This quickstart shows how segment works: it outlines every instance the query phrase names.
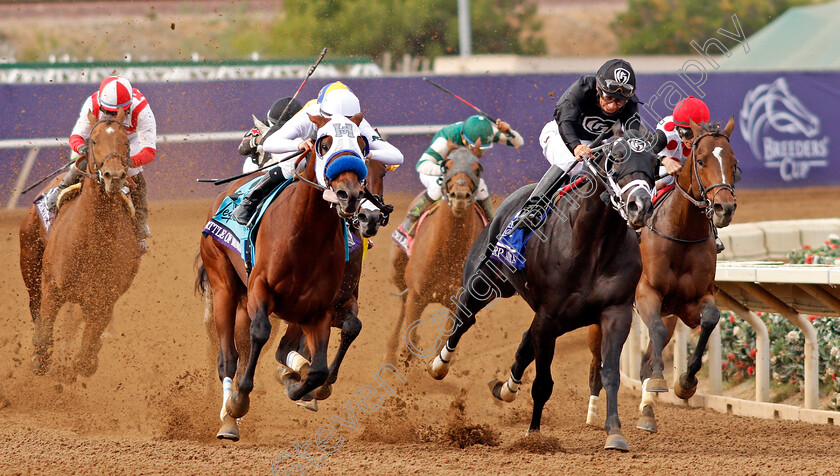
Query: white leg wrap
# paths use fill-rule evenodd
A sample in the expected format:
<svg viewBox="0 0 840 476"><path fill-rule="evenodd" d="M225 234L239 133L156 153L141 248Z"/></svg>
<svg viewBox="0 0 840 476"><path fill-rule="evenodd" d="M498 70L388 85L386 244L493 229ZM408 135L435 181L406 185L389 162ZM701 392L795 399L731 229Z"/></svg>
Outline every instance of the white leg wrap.
<svg viewBox="0 0 840 476"><path fill-rule="evenodd" d="M516 381L511 375L506 383L501 387L500 391L500 395L503 401L508 402L512 402L516 399L521 383Z"/></svg>
<svg viewBox="0 0 840 476"><path fill-rule="evenodd" d="M300 372L304 365L309 365L310 363L307 359L297 352L295 351L290 351L286 359L286 365L292 369L296 372Z"/></svg>
<svg viewBox="0 0 840 476"><path fill-rule="evenodd" d="M594 425L597 417L599 396L594 395L590 395L589 400L586 421L586 423L590 425Z"/></svg>
<svg viewBox="0 0 840 476"><path fill-rule="evenodd" d="M223 398L222 405L220 413L220 418L223 422L227 413L225 406L227 401L231 396L233 392L233 380L229 377L225 377L223 381Z"/></svg>
<svg viewBox="0 0 840 476"><path fill-rule="evenodd" d="M641 412L646 405L653 405L655 393L653 392L648 392L646 389L648 383L650 379L649 378L644 380L642 387L643 387L642 392L642 397L641 402L639 408Z"/></svg>
<svg viewBox="0 0 840 476"><path fill-rule="evenodd" d="M449 350L447 346L445 344L440 353L440 359L445 363L449 363L453 359L455 354L455 350Z"/></svg>

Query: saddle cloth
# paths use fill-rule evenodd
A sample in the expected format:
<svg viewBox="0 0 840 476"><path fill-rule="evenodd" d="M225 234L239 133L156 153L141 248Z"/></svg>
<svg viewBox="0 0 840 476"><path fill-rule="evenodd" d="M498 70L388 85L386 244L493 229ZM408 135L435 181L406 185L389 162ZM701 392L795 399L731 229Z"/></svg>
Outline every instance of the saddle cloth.
<svg viewBox="0 0 840 476"><path fill-rule="evenodd" d="M391 235L391 237L406 253L410 257L414 242L414 237L427 217L435 213L440 207L442 200L437 200L423 213L415 225L413 234L410 233L410 230L404 230L401 223ZM470 205L473 210L482 220L485 227L489 223L482 208L475 202ZM409 209L412 209L419 196L411 203Z"/></svg>
<svg viewBox="0 0 840 476"><path fill-rule="evenodd" d="M676 185L675 184L671 184L656 191L651 201L654 206L659 203L661 199L668 195L668 193L674 189Z"/></svg>
<svg viewBox="0 0 840 476"><path fill-rule="evenodd" d="M202 232L203 236L210 236L218 242L238 254L244 261L249 272L253 268L255 256L254 244L261 220L268 207L287 186L292 183L293 179L288 179L276 188L260 204L256 216L252 221L253 227L239 224L232 217L232 212L263 176L259 176L239 187L235 192L224 199L214 215L207 223ZM349 260L349 254L364 242L361 238L351 239L348 232L346 221L342 219L342 224L345 247L345 260Z"/></svg>
<svg viewBox="0 0 840 476"><path fill-rule="evenodd" d="M508 223L497 241L490 258L497 261L520 270L525 269L525 251L528 242L533 233L532 228L520 228L513 231L513 227L522 212L521 208L512 218ZM565 195L578 186L587 178L579 177L571 183L561 188L554 196L542 217L544 221L547 216L556 205L561 197Z"/></svg>

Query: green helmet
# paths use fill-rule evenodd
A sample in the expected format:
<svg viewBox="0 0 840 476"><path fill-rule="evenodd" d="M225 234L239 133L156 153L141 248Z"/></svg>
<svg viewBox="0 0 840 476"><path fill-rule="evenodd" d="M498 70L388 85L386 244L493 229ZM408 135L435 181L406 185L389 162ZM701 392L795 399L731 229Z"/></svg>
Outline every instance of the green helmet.
<svg viewBox="0 0 840 476"><path fill-rule="evenodd" d="M482 139L480 149L488 149L492 146L494 133L492 124L486 117L479 115L475 115L468 118L462 125L461 132L465 140L470 146L474 146L478 139Z"/></svg>

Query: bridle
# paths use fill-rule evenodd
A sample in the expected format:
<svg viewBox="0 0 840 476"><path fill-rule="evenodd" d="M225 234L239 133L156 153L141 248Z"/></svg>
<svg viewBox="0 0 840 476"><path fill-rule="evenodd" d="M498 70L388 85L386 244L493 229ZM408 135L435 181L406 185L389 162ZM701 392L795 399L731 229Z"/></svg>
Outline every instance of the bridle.
<svg viewBox="0 0 840 476"><path fill-rule="evenodd" d="M456 176L462 173L468 177L473 185L470 188L473 193L478 189L481 180L480 175L483 170L483 167L480 162L476 160L468 162L469 167L454 167L454 159L452 169L444 169L444 173L439 179L444 198L448 197L450 184ZM478 163L479 172L477 175L471 166L472 163Z"/></svg>
<svg viewBox="0 0 840 476"><path fill-rule="evenodd" d="M616 171L609 172L595 161L590 158L584 158L583 161L593 174L595 178L605 186L606 190L601 197L606 203L609 199L609 203L615 211L619 213L624 220L628 220L626 209L626 202L623 197L628 190L632 190L627 196L632 196L639 188L649 196L652 196L652 187L648 182L642 179L635 179L622 186L619 185L614 177ZM592 149L593 153L599 151L606 150L607 157L605 163L612 162L612 148L618 142L611 142Z"/></svg>
<svg viewBox="0 0 840 476"><path fill-rule="evenodd" d="M102 185L102 173L100 167L100 162L97 161L92 148L89 143L94 130L101 124L108 124L113 123L118 124L122 129L123 125L118 121L111 118L106 118L98 121L92 125L91 132L88 139L88 161L87 170L78 170L79 174L93 180L98 184ZM110 152L102 158L101 163L105 163L109 159L114 157L118 158L124 167L130 168L131 164L128 155L115 152Z"/></svg>
<svg viewBox="0 0 840 476"><path fill-rule="evenodd" d="M685 190L680 184L679 179L675 180L676 189L691 203L702 211L708 220L710 229L708 234L701 239L688 240L670 236L656 229L653 222L657 214L652 215L648 228L654 233L662 237L679 243L692 244L706 242L712 234L717 238L717 230L712 221L714 212L713 205L716 195L726 189L736 198L734 186L724 182L715 184L705 187L699 174L696 155L700 140L706 137L723 137L729 142L730 138L720 132L705 132L694 140L690 157L691 162L689 190ZM696 178L701 199L692 196L691 191L695 178ZM721 176L725 178L725 172L721 169ZM708 198L708 193L714 191L711 198Z"/></svg>

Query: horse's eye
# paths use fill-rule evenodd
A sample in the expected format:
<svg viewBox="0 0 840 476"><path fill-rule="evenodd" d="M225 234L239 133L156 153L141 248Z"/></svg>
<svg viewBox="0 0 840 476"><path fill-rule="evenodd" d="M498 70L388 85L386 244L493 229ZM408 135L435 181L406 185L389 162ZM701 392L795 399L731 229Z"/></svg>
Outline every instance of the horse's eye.
<svg viewBox="0 0 840 476"><path fill-rule="evenodd" d="M704 166L704 161L700 159L697 159L697 164L702 167Z"/></svg>

